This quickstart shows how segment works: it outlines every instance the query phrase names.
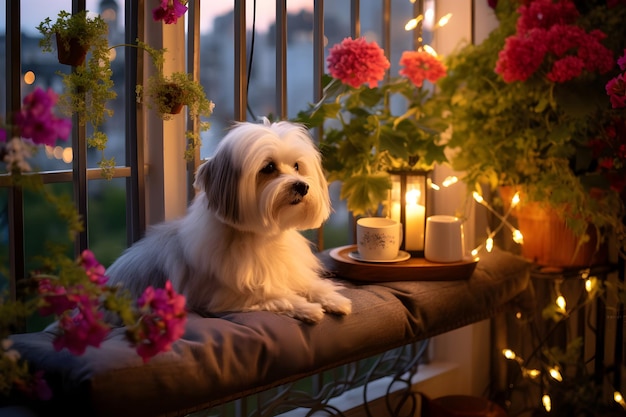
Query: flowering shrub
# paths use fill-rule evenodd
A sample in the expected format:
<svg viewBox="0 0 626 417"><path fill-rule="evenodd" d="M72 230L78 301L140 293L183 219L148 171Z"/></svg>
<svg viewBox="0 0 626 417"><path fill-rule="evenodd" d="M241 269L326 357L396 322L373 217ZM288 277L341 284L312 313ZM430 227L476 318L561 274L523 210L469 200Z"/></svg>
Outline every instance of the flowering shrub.
<svg viewBox="0 0 626 417"><path fill-rule="evenodd" d="M27 398L49 399L52 394L41 372L31 373L27 364L20 360L19 352L11 348L10 333L21 322L36 312L41 316L54 315L57 319L58 332L52 344L56 350L66 349L73 354L82 355L88 346L99 347L111 330L111 324L105 320L105 312L118 315L127 327L127 338L136 349L138 355L146 362L156 354L170 349L173 342L182 336L186 322L185 298L174 291L170 282L166 283L165 289L147 288L135 304L117 288L108 286L104 267L97 260L91 251L85 249L76 260L70 259L65 255L67 248L56 247L43 261L42 270L33 272L29 278L25 277L19 282L30 283L36 288L36 293L28 294L17 301L10 301L5 294L0 294L0 396L22 395ZM66 140L71 130L71 121L55 117L54 111L57 95L51 90L45 91L38 88L24 98L22 109L13 116L13 124L0 131L0 140L5 143L0 149L0 154L12 181L23 187L31 187L56 206L58 213L67 221L70 235L82 230L82 224L71 203L50 194L34 176L25 174L30 168L28 160L34 147L41 144L54 145L57 139ZM15 136L9 141L5 140L9 134Z"/></svg>
<svg viewBox="0 0 626 417"><path fill-rule="evenodd" d="M455 169L464 173L464 180L472 191L485 184L494 189L500 185L520 187L525 202L543 202L557 211L575 234L585 242L589 225L595 226L601 237L614 232L620 241L625 242L626 232L622 220L624 213L624 154L617 151L626 143L623 114L612 109L606 95L605 84L616 74L615 57L626 48L626 2L597 0L586 2L539 0L499 0L495 11L500 23L481 44L466 46L448 58L449 75L438 82L437 102L448 111L452 135L448 145L458 150L450 162Z"/></svg>
<svg viewBox="0 0 626 417"><path fill-rule="evenodd" d="M158 21L162 20L166 24L173 24L177 23L177 20L185 14L188 8L186 7L187 1L183 0L159 0L161 4L152 11L154 21Z"/></svg>
<svg viewBox="0 0 626 417"><path fill-rule="evenodd" d="M376 212L391 186L389 170L398 169L430 169L436 162L445 162L444 145L439 143L439 132L444 126L439 118L429 111L427 103L431 91L423 84L425 80L433 82L446 74L445 67L438 58L422 50L404 52L400 61L401 69L398 77L392 77L381 83L390 64L383 51L375 42L368 42L363 38L354 39L348 38L330 48L327 60L328 74L323 77L324 95L319 102L300 112L294 121L304 123L308 128L323 127L323 136L319 144L328 181L342 181L341 198L347 200L347 207L355 215L371 214Z"/></svg>

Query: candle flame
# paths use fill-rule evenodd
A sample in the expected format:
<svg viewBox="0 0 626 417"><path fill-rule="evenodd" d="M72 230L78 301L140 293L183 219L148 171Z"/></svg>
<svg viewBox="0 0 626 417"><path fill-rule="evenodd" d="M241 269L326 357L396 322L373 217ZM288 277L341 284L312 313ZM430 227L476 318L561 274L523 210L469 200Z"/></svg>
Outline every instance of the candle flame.
<svg viewBox="0 0 626 417"><path fill-rule="evenodd" d="M413 189L406 192L406 204L417 205L420 199L421 195L421 191L418 189Z"/></svg>

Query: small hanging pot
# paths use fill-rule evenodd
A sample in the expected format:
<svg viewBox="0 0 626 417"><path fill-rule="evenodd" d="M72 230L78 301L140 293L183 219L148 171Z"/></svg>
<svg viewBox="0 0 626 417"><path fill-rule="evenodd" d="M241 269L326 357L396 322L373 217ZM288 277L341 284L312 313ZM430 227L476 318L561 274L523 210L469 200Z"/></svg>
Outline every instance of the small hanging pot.
<svg viewBox="0 0 626 417"><path fill-rule="evenodd" d="M71 38L67 40L60 34L56 32L56 39L58 58L59 63L74 66L79 66L84 64L88 49L88 45L81 45L79 38Z"/></svg>
<svg viewBox="0 0 626 417"><path fill-rule="evenodd" d="M172 83L166 83L168 92L163 94L164 103L166 103L166 113L174 115L179 114L184 106L183 97L184 97L184 93L183 89L176 84Z"/></svg>

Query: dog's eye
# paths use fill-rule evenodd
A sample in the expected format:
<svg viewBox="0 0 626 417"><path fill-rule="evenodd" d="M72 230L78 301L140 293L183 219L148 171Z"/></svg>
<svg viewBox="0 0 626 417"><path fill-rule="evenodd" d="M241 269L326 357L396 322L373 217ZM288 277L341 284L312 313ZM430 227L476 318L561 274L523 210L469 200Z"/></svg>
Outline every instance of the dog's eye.
<svg viewBox="0 0 626 417"><path fill-rule="evenodd" d="M268 174L270 174L276 171L276 165L272 162L270 162L261 169L261 173Z"/></svg>
<svg viewBox="0 0 626 417"><path fill-rule="evenodd" d="M299 171L299 164L296 162L294 165L294 167L295 171Z"/></svg>

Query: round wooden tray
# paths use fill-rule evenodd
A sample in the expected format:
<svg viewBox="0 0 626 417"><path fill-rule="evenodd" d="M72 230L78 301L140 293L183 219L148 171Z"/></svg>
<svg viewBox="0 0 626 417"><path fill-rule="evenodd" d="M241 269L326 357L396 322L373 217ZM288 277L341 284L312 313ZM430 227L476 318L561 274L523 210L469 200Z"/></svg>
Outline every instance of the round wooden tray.
<svg viewBox="0 0 626 417"><path fill-rule="evenodd" d="M358 250L355 244L331 249L329 253L332 260L331 270L340 277L354 280L376 282L401 281L451 281L468 279L472 274L479 260L477 257L454 263L434 263L422 258L411 258L405 261L390 263L375 263L358 261L349 257L349 253Z"/></svg>

